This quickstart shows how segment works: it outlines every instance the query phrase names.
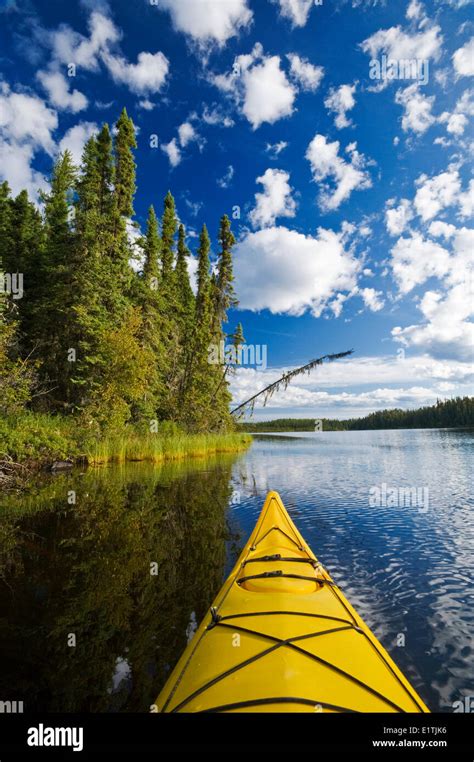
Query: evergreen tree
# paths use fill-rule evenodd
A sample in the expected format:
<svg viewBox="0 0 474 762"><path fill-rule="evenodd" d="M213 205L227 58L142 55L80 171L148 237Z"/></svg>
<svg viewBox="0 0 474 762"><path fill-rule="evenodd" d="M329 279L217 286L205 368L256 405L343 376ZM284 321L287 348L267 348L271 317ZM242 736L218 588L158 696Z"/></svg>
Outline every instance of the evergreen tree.
<svg viewBox="0 0 474 762"><path fill-rule="evenodd" d="M146 235L143 242L144 260L143 275L146 286L151 290L157 292L161 274L160 269L160 255L161 243L159 234L157 217L153 206L150 206L147 221Z"/></svg>
<svg viewBox="0 0 474 762"><path fill-rule="evenodd" d="M127 218L132 217L134 212L133 207L133 199L136 191L135 176L135 163L132 150L137 147L135 135L135 129L132 120L128 117L126 109L124 107L116 125L115 148L115 191L117 202L117 208L120 215Z"/></svg>
<svg viewBox="0 0 474 762"><path fill-rule="evenodd" d="M194 306L194 295L190 283L189 274L187 264L187 257L191 255L186 243L185 227L181 224L179 227L178 236L177 259L175 271L178 300L180 312L184 320L186 331L189 327L189 319L192 313Z"/></svg>
<svg viewBox="0 0 474 762"><path fill-rule="evenodd" d="M197 286L196 309L196 320L198 328L209 319L211 308L211 291L210 268L210 241L206 225L204 223L200 235L198 253Z"/></svg>
<svg viewBox="0 0 474 762"><path fill-rule="evenodd" d="M134 124L124 108L119 117L113 137L107 124L86 142L80 166L76 170L67 151L56 160L49 189L43 196L44 220L24 190L13 200L6 182L0 185L0 266L5 272L24 276L24 296L18 302L0 293L0 389L11 408L12 399L44 409L79 414L95 433L122 427L128 420L167 419L185 423L190 430L213 430L228 424L227 366L215 352L224 336L221 325L236 302L233 290L232 249L235 242L227 216L222 217L219 234L220 251L215 272L211 269L210 254L211 244L205 224L201 231L198 253L197 296L191 289L187 263L189 253L184 226L178 226L174 197L167 192L160 232L153 206L149 211L146 232L140 242L144 255L143 273L135 273L130 265L134 252L128 233L136 187ZM37 365L42 395L30 401ZM244 339L240 326L231 340L238 343ZM8 373L15 383L7 389L5 379Z"/></svg>
<svg viewBox="0 0 474 762"><path fill-rule="evenodd" d="M220 346L225 337L222 327L222 323L227 321L227 313L230 308L237 305L233 284L232 248L235 244L235 238L231 230L230 220L226 214L221 219L218 238L220 245L220 252L218 257L217 272L212 284L213 304L213 318L212 329L215 342ZM222 365L222 358L220 358L219 381L212 398L213 409L215 414L213 426L224 429L232 425L232 420L229 414L229 405L231 398L228 386L226 365Z"/></svg>
<svg viewBox="0 0 474 762"><path fill-rule="evenodd" d="M67 352L70 345L71 327L70 310L74 295L72 289L72 269L71 254L74 248L75 236L71 226L70 215L73 189L76 177L76 173L70 153L67 151L58 158L53 169L50 193L42 196L45 212L45 242L39 264L41 278L33 311L33 324L28 337L37 348L41 363L40 376L46 387L51 389L49 400L57 400L62 404L68 404L71 379L71 364L67 362Z"/></svg>
<svg viewBox="0 0 474 762"><path fill-rule="evenodd" d="M197 294L195 302L194 327L191 333L189 346L186 355L186 367L182 394L183 402L181 407L186 425L199 430L205 430L212 427L214 412L212 408L212 395L219 382L219 362L217 355L219 348L215 341L213 333L213 324L214 320L212 298L210 268L210 241L206 225L203 225L200 235L198 253L197 288Z"/></svg>
<svg viewBox="0 0 474 762"><path fill-rule="evenodd" d="M76 227L81 243L81 250L85 252L90 251L96 245L100 224L99 198L100 188L100 178L97 159L98 151L98 144L97 137L93 135L86 143L83 151L80 174L77 179L76 188L77 196L75 205L76 217Z"/></svg>
<svg viewBox="0 0 474 762"><path fill-rule="evenodd" d="M215 286L215 324L218 331L222 323L227 320L227 311L238 304L234 291L233 282L232 249L236 241L231 229L230 220L226 214L221 219L220 227L218 236L221 249L219 256Z"/></svg>
<svg viewBox="0 0 474 762"><path fill-rule="evenodd" d="M112 151L112 141L109 126L105 123L97 137L96 144L95 161L98 178L98 214L110 224L109 216L112 210L114 173L114 161Z"/></svg>
<svg viewBox="0 0 474 762"><path fill-rule="evenodd" d="M96 140L88 143L85 148L82 175L78 183L77 213L79 230L85 230L85 236L79 235L75 279L75 302L73 309L75 316L76 339L73 345L77 350L73 381L76 389L76 406L83 411L86 418L99 422L101 427L119 427L130 417L132 409L144 394L146 385L142 377L143 369L150 366L149 350L140 342L141 326L140 313L131 301L131 287L133 276L129 262L131 252L114 182L116 174L109 127L105 124ZM135 172L128 162L126 173L122 171L120 182L120 199L132 199L135 185ZM109 346L118 342L123 341L124 349L112 364ZM120 361L128 381L126 385L120 384ZM130 124L121 129L128 133ZM128 135L129 149L133 145ZM125 347L129 347L128 357L125 353ZM111 366L115 373L111 377ZM90 236L95 229L96 235Z"/></svg>
<svg viewBox="0 0 474 762"><path fill-rule="evenodd" d="M140 302L143 315L141 333L142 346L151 351L150 366L148 370L148 387L141 402L135 407L134 414L135 418L148 419L154 418L163 407L166 390L164 380L169 371L169 359L164 352L165 342L164 338L169 331L167 324L169 319L166 313L160 288L161 277L160 260L161 241L159 236L158 223L153 206L151 206L148 213L146 233L142 241L144 255L143 276L141 280Z"/></svg>
<svg viewBox="0 0 474 762"><path fill-rule="evenodd" d="M35 205L30 202L26 191L22 191L16 198L9 200L9 212L5 209L6 217L4 235L6 246L2 253L2 265L5 272L17 278L17 284L23 283L22 295L20 299L10 299L10 308L8 312L8 319L18 321L16 334L21 354L26 357L34 347L29 337L34 333L34 314L35 306L41 297L42 282L41 267L42 250L44 241L43 226L41 216Z"/></svg>
<svg viewBox="0 0 474 762"><path fill-rule="evenodd" d="M10 245L11 223L11 198L10 189L8 184L5 180L0 186L0 257L2 262L5 258L5 254L9 251ZM6 261L4 261L3 265L6 269Z"/></svg>
<svg viewBox="0 0 474 762"><path fill-rule="evenodd" d="M174 243L177 227L175 204L174 198L169 190L164 202L164 211L162 221L162 243L161 258L163 282L167 285L172 279L174 260Z"/></svg>

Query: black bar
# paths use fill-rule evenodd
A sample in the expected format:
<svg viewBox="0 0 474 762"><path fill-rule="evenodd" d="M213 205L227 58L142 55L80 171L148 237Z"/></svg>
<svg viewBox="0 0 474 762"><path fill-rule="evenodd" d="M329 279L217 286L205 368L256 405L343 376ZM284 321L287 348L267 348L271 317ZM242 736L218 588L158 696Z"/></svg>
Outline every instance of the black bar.
<svg viewBox="0 0 474 762"><path fill-rule="evenodd" d="M139 752L136 762L156 758L156 751L164 748L201 745L219 748L224 751L235 746L253 747L257 746L287 745L293 748L303 746L316 752L320 750L351 752L382 758L390 751L393 757L401 759L410 751L421 760L448 758L461 762L473 762L473 714L333 714L316 710L310 713L280 714L263 713L183 714L32 714L0 715L0 762L11 762L23 759L109 759L104 754ZM71 747L29 746L27 740L33 729L43 724L43 741L49 738L46 728L83 728L83 750L74 752Z"/></svg>

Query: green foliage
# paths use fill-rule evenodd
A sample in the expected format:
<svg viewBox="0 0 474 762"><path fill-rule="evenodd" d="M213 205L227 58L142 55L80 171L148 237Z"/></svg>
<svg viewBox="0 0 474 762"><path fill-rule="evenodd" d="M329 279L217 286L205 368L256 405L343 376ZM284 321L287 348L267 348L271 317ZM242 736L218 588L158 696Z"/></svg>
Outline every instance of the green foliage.
<svg viewBox="0 0 474 762"><path fill-rule="evenodd" d="M125 108L124 108L116 125L115 150L115 189L118 212L125 217L131 217L133 214L133 199L136 190L135 179L135 164L132 149L137 147L135 135L135 129L132 121L128 116Z"/></svg>
<svg viewBox="0 0 474 762"><path fill-rule="evenodd" d="M174 253L174 247L177 224L176 211L174 198L169 190L164 200L164 211L162 221L162 237L161 260L163 281L166 283L172 279L175 254Z"/></svg>
<svg viewBox="0 0 474 762"><path fill-rule="evenodd" d="M28 411L19 411L0 416L0 459L7 457L17 462L35 462L40 464L77 457L82 454L76 438L77 434L77 424L70 418Z"/></svg>
<svg viewBox="0 0 474 762"><path fill-rule="evenodd" d="M184 225L179 226L176 268L175 269L179 317L184 342L191 327L191 321L193 314L195 305L195 301L189 278L189 274L187 264L187 257L191 254L186 244L186 237Z"/></svg>
<svg viewBox="0 0 474 762"><path fill-rule="evenodd" d="M229 397L226 368L209 362L209 347L223 339L222 324L230 307L236 304L232 286L232 247L235 242L227 216L222 217L219 234L220 252L215 263L210 260L211 243L205 225L200 236L197 298L192 291L187 264L190 253L183 224L179 227L174 198L169 190L165 198L161 227L151 206L144 236L137 241L143 255L143 270L137 273L130 264L140 259L127 231L133 216L133 200L136 192L135 127L124 108L112 134L107 123L85 145L80 166L75 167L68 151L56 158L49 188L42 196L43 215L22 191L14 200L6 183L0 184L0 269L24 275L24 297L16 302L10 297L4 299L0 327L0 387L3 411L26 409L70 415L89 437L116 436L129 424L145 432L151 420L166 421L193 432L223 431L233 427L228 408Z"/></svg>
<svg viewBox="0 0 474 762"><path fill-rule="evenodd" d="M0 604L3 614L0 624L0 637L4 659L2 669L2 701L27 696L30 711L61 712L147 711L185 647L191 615L199 622L222 584L225 572L226 542L231 537L226 522L226 511L231 494L230 480L233 458L221 456L213 462L171 463L161 466L130 465L114 469L91 469L84 474L63 474L21 498L15 495L3 501L0 564ZM118 662L129 667L131 678L116 685ZM68 506L65 497L70 489L77 493L77 504ZM76 648L67 648L68 634L76 633ZM157 564L157 576L151 576L151 563Z"/></svg>
<svg viewBox="0 0 474 762"><path fill-rule="evenodd" d="M32 389L36 382L35 371L36 367L33 363L29 363L15 356L15 325L8 324L0 311L0 417L17 413L22 411L31 398Z"/></svg>

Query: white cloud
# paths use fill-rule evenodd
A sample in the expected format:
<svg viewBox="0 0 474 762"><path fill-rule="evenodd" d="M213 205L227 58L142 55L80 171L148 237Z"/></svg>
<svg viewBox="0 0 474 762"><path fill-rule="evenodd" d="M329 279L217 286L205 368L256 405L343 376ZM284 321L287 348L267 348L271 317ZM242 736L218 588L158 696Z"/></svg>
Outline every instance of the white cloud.
<svg viewBox="0 0 474 762"><path fill-rule="evenodd" d="M203 122L211 126L218 126L228 128L234 126L234 120L229 116L223 112L222 108L218 105L214 105L211 107L205 105L201 118Z"/></svg>
<svg viewBox="0 0 474 762"><path fill-rule="evenodd" d="M351 110L355 105L355 100L354 95L357 85L355 82L353 85L345 84L336 89L332 87L324 102L327 109L336 114L335 121L335 126L340 129L350 126L352 124L351 120L347 118L347 112Z"/></svg>
<svg viewBox="0 0 474 762"><path fill-rule="evenodd" d="M202 201L196 201L192 200L188 191L185 191L182 195L184 202L192 217L197 217L204 205ZM197 233L193 230L187 226L186 232L188 237L198 237Z"/></svg>
<svg viewBox="0 0 474 762"><path fill-rule="evenodd" d="M179 165L182 159L181 152L175 137L169 143L163 144L161 146L162 151L166 154L169 160L170 164L173 168Z"/></svg>
<svg viewBox="0 0 474 762"><path fill-rule="evenodd" d="M314 179L323 185L319 198L319 203L322 209L331 210L337 209L351 194L355 190L360 190L368 188L372 185L370 177L366 169L366 157L357 151L356 143L349 144L345 149L349 157L349 162L339 155L340 141L328 143L326 137L317 133L309 145L305 155L310 163ZM332 180L333 186L332 190L328 180Z"/></svg>
<svg viewBox="0 0 474 762"><path fill-rule="evenodd" d="M350 250L346 250L344 234L320 228L316 237L299 233L283 227L271 227L249 234L236 245L234 258L236 286L241 308L256 311L268 308L273 314L282 313L300 315L309 309L315 316L319 316L337 292L350 291L356 287L357 274L361 266Z"/></svg>
<svg viewBox="0 0 474 762"><path fill-rule="evenodd" d="M69 91L69 83L66 78L61 72L49 70L49 71L44 70L37 73L37 77L40 82L48 94L48 98L52 105L61 110L71 111L76 113L86 108L88 104L87 97L82 93L76 89Z"/></svg>
<svg viewBox="0 0 474 762"><path fill-rule="evenodd" d="M47 191L48 187L47 178L41 173L32 168L32 163L34 156L34 149L32 144L20 144L13 142L9 142L0 136L0 180L8 182L14 196L26 189L31 200L37 200L39 190Z"/></svg>
<svg viewBox="0 0 474 762"><path fill-rule="evenodd" d="M403 293L434 276L440 283L440 287L426 291L419 305L423 322L404 327L396 326L392 332L393 338L406 346L422 347L436 356L455 357L462 359L472 359L474 332L473 325L469 318L473 316L474 297L472 279L470 275L474 245L474 231L466 228L455 229L453 226L438 221L430 225L430 233L444 238L450 250L431 241L425 241L418 234L410 240L401 239L392 250L392 268Z"/></svg>
<svg viewBox="0 0 474 762"><path fill-rule="evenodd" d="M474 379L472 364L456 360L444 360L432 358L427 354L417 354L407 353L402 361L395 353L383 356L354 356L324 365L324 373L304 375L296 379L293 383L308 390L320 389L381 386L429 384L434 382L438 386L443 383L456 382L466 383ZM271 374L276 380L287 368L268 368L265 372L269 378L268 383L271 383ZM264 372L242 367L242 373L252 375ZM256 387L255 377L252 385Z"/></svg>
<svg viewBox="0 0 474 762"><path fill-rule="evenodd" d="M307 60L293 53L286 54L286 59L290 62L288 75L282 67L282 58L277 55L265 55L262 44L257 42L250 53L237 56L234 60L232 72L220 74L208 74L209 81L235 102L243 114L256 130L263 123L272 124L282 118L289 116L293 113L295 99L298 92L306 90L314 92L319 85L324 73L323 67L313 65Z"/></svg>
<svg viewBox="0 0 474 762"><path fill-rule="evenodd" d="M282 17L289 19L293 27L303 27L307 22L311 9L314 4L314 0L273 0L271 1L280 5L280 13Z"/></svg>
<svg viewBox="0 0 474 762"><path fill-rule="evenodd" d="M440 86L444 91L448 84L450 72L448 68L440 69L438 68L435 73L435 80Z"/></svg>
<svg viewBox="0 0 474 762"><path fill-rule="evenodd" d="M418 134L424 133L436 120L432 113L432 108L435 100L435 96L426 96L420 90L418 84L415 83L404 89L399 89L396 94L395 99L396 103L404 107L404 111L401 124L404 131L412 131Z"/></svg>
<svg viewBox="0 0 474 762"><path fill-rule="evenodd" d="M473 37L454 53L452 59L457 78L464 76L474 76L474 37Z"/></svg>
<svg viewBox="0 0 474 762"><path fill-rule="evenodd" d="M120 41L121 33L112 20L102 12L96 10L89 16L89 37L82 36L65 23L54 31L47 34L53 53L53 66L60 64L67 66L74 64L77 68L89 71L98 71L100 62L104 63L115 82L126 85L133 93L144 95L160 91L168 76L169 62L163 53L139 52L136 63L130 63L121 55L110 50ZM55 83L56 89L60 85Z"/></svg>
<svg viewBox="0 0 474 762"><path fill-rule="evenodd" d="M447 126L446 129L448 133L458 136L463 134L468 123L468 119L465 114L459 113L455 113L443 112L439 118L440 123L446 122Z"/></svg>
<svg viewBox="0 0 474 762"><path fill-rule="evenodd" d="M438 60L441 54L443 38L440 27L436 25L424 30L412 33L403 31L400 26L393 27L383 30L379 30L361 43L362 50L374 59L384 54L389 58L397 61L411 59L425 60L430 59Z"/></svg>
<svg viewBox="0 0 474 762"><path fill-rule="evenodd" d="M378 312L383 308L385 303L382 297L382 292L378 291L373 288L364 288L359 290L359 294L360 294L363 300L365 305L370 311L374 312Z"/></svg>
<svg viewBox="0 0 474 762"><path fill-rule="evenodd" d="M121 56L109 54L106 50L101 56L115 82L125 84L133 93L140 94L158 93L165 83L169 72L169 62L165 55L160 51L156 53L142 52L138 54L137 63L133 64L128 62Z"/></svg>
<svg viewBox="0 0 474 762"><path fill-rule="evenodd" d="M271 158L276 159L283 150L288 147L288 142L284 141L280 141L274 144L272 144L267 142L265 149L265 151L269 154Z"/></svg>
<svg viewBox="0 0 474 762"><path fill-rule="evenodd" d="M408 353L402 361L396 355L377 357L353 357L333 363L328 363L313 373L296 378L286 390L282 389L269 400L266 408L255 407L255 419L269 419L285 413L303 417L330 417L347 418L360 416L385 408L412 408L435 403L436 399L458 394L470 394L469 383L472 379L472 364L456 360L435 360L424 354ZM256 388L262 388L275 381L291 368L286 367L268 368L264 371L242 366L231 380L231 391L236 404L249 398ZM349 387L359 387L356 393Z"/></svg>
<svg viewBox="0 0 474 762"><path fill-rule="evenodd" d="M220 90L232 96L244 115L256 130L262 123L273 123L284 117L292 114L296 93L296 89L289 81L280 66L281 60L279 56L265 56L261 44L257 43L250 54L238 56L234 61L233 72L229 74L213 75L210 79Z"/></svg>
<svg viewBox="0 0 474 762"><path fill-rule="evenodd" d="M474 215L474 180L471 179L467 190L459 194L458 202L460 207L460 216L463 218L468 218Z"/></svg>
<svg viewBox="0 0 474 762"><path fill-rule="evenodd" d="M449 239L453 236L456 231L456 227L454 225L446 223L442 221L434 221L430 223L428 231L431 236L436 238L441 237Z"/></svg>
<svg viewBox="0 0 474 762"><path fill-rule="evenodd" d="M415 20L421 18L424 14L424 9L422 4L417 0L411 0L408 6L406 13L406 17L410 20Z"/></svg>
<svg viewBox="0 0 474 762"><path fill-rule="evenodd" d="M200 44L216 43L221 46L230 38L238 34L241 29L245 28L250 24L253 15L247 4L247 0L227 0L223 1L207 0L159 0L158 8L166 10L170 13L174 28L188 35Z"/></svg>
<svg viewBox="0 0 474 762"><path fill-rule="evenodd" d="M279 56L266 57L263 62L253 67L244 73L245 98L242 111L255 130L264 122L273 123L282 118L292 114L295 95L294 89L288 81L285 74L281 69Z"/></svg>
<svg viewBox="0 0 474 762"><path fill-rule="evenodd" d="M306 59L301 57L293 53L289 53L286 58L290 61L290 75L301 88L303 90L315 92L319 86L324 75L324 68L321 66L316 66L312 64Z"/></svg>
<svg viewBox="0 0 474 762"><path fill-rule="evenodd" d="M161 145L161 149L168 157L171 167L176 167L181 163L183 156L182 150L192 143L197 143L200 150L204 147L206 141L198 133L189 119L198 118L196 114L192 114L190 118L179 126L177 130L178 136L168 142Z"/></svg>
<svg viewBox="0 0 474 762"><path fill-rule="evenodd" d="M59 150L62 152L69 150L76 165L80 164L82 154L84 146L91 136L97 133L99 129L97 124L92 122L81 122L67 130L59 144Z"/></svg>
<svg viewBox="0 0 474 762"><path fill-rule="evenodd" d="M138 107L146 111L150 111L154 109L156 105L156 104L147 98L144 98L137 103Z"/></svg>
<svg viewBox="0 0 474 762"><path fill-rule="evenodd" d="M89 71L98 71L101 52L106 52L109 46L120 39L119 31L111 19L99 12L92 12L88 23L90 34L88 38L76 32L67 25L63 24L55 31L50 33L49 37L55 60L67 66L72 64Z"/></svg>
<svg viewBox="0 0 474 762"><path fill-rule="evenodd" d="M0 129L6 139L22 143L29 142L35 150L40 148L53 156L55 148L52 132L57 128L58 122L57 113L46 106L44 102L39 97L11 92L6 86L0 94Z"/></svg>
<svg viewBox="0 0 474 762"><path fill-rule="evenodd" d="M391 250L391 264L394 276L400 290L405 295L418 285L422 284L431 277L443 278L449 271L449 252L437 243L424 239L420 233L414 231L409 238L400 238Z"/></svg>
<svg viewBox="0 0 474 762"><path fill-rule="evenodd" d="M468 320L473 313L472 307L474 294L463 283L454 287L444 295L439 292L427 291L424 296L420 305L420 311L425 319L424 323L403 328L397 327L393 329L392 334L395 339L406 346L422 347L436 354L446 357L455 357L459 359L472 360L472 348L474 344L474 324Z"/></svg>
<svg viewBox="0 0 474 762"><path fill-rule="evenodd" d="M56 111L50 109L39 97L11 92L8 85L4 84L0 86L0 179L8 181L14 195L18 194L21 190L26 189L33 200L38 200L38 189L47 190L47 181L43 174L32 167L37 151L44 151L53 157L55 150L53 135L58 123Z"/></svg>
<svg viewBox="0 0 474 762"><path fill-rule="evenodd" d="M180 145L184 148L190 143L198 139L198 136L193 126L190 122L183 122L178 128L178 133Z"/></svg>
<svg viewBox="0 0 474 762"><path fill-rule="evenodd" d="M272 226L278 217L294 217L296 212L296 203L292 196L293 190L289 183L290 176L286 171L275 169L267 169L263 176L257 178L256 182L263 184L263 193L255 193L256 205L249 216L252 224L255 228Z"/></svg>
<svg viewBox="0 0 474 762"><path fill-rule="evenodd" d="M461 189L461 183L457 169L452 168L447 171L441 173L429 179L426 175L422 175L415 181L418 189L415 196L414 203L417 212L421 217L425 221L432 219L443 209L454 204L458 200Z"/></svg>
<svg viewBox="0 0 474 762"><path fill-rule="evenodd" d="M398 207L391 206L386 209L386 226L390 235L395 236L401 235L405 230L407 226L414 216L409 200L402 198Z"/></svg>
<svg viewBox="0 0 474 762"><path fill-rule="evenodd" d="M470 89L466 89L456 103L454 110L452 112L446 111L441 114L438 118L438 122L447 124L447 132L452 136L458 137L464 134L465 130L469 123L469 118L474 117L474 90ZM447 145L451 145L451 142L447 142Z"/></svg>
<svg viewBox="0 0 474 762"><path fill-rule="evenodd" d="M218 186L224 189L228 188L231 183L235 173L234 167L230 164L227 169L225 174L220 178L218 178L217 183Z"/></svg>

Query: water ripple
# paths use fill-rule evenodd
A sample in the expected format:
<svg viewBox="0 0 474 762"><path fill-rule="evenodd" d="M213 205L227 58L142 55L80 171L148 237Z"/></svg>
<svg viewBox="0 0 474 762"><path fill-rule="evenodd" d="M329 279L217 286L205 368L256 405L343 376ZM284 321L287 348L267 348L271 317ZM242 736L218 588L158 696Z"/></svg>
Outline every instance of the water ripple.
<svg viewBox="0 0 474 762"><path fill-rule="evenodd" d="M234 483L243 495L240 504L232 507L234 519L239 523L242 537L247 537L254 525L266 493L270 488L279 491L293 518L307 541L341 586L348 597L434 711L452 711L453 702L466 695L474 695L474 678L472 666L474 609L473 605L474 545L473 499L471 493L472 471L470 452L474 439L471 433L445 430L330 432L303 435L282 439L276 436L256 440L245 458L234 468ZM389 502L371 508L369 497L374 486L382 490L418 490L417 504L398 507Z"/></svg>

